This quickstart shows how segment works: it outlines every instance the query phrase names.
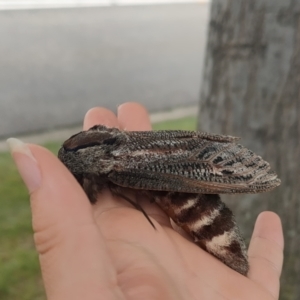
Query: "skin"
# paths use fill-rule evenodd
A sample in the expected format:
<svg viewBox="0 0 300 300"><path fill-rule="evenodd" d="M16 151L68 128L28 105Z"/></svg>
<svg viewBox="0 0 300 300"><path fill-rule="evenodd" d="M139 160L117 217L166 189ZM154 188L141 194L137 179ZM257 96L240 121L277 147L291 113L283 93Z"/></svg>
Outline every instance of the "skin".
<svg viewBox="0 0 300 300"><path fill-rule="evenodd" d="M153 221L157 230L153 229L142 214L122 199L115 198L107 191L103 191L95 205L91 205L82 189L61 162L47 150L35 145L29 145L41 175L38 184L30 182L28 172L20 172L30 191L35 244L38 252L46 292L49 300L82 299L88 300L97 299L113 300L126 299L134 300L147 299L175 300L190 299L231 300L236 299L251 300L255 299L270 300L279 299L279 281L283 259L283 236L280 218L272 212L263 212L257 218L249 248L250 271L247 278L235 272L195 245L183 234L173 229L167 216L154 204L150 204L147 199L136 199ZM83 126L85 130L96 124L101 124L126 130L150 130L151 126L148 115L144 107L136 103L125 103L119 107L117 116L105 108L93 108L86 114ZM15 151L13 156L19 169L26 159L23 153Z"/></svg>

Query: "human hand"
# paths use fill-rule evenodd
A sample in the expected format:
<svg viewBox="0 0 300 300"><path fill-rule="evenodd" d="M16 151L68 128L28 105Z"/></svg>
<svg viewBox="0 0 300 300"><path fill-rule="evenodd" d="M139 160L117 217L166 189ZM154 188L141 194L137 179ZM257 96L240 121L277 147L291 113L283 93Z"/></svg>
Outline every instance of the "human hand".
<svg viewBox="0 0 300 300"><path fill-rule="evenodd" d="M12 140L11 145L14 159L30 193L35 244L39 255L44 283L48 300L83 299L87 300L98 299L129 299L133 300L148 299L179 299L214 299L273 300L279 298L279 281L283 257L283 240L281 224L278 216L270 212L264 212L258 217L250 244L249 251L250 272L247 277L243 276L229 268L194 244L173 229L167 216L154 204L144 199L139 199L139 203L154 222L157 231L149 224L143 215L122 198L114 198L107 190L101 193L95 206L90 204L85 194L74 178L61 162L47 150L39 146L22 144ZM110 111L103 108L96 108L89 111L84 120L84 130L96 124L101 124L127 130L151 130L148 116L144 108L137 103L126 103L119 107L117 117Z"/></svg>

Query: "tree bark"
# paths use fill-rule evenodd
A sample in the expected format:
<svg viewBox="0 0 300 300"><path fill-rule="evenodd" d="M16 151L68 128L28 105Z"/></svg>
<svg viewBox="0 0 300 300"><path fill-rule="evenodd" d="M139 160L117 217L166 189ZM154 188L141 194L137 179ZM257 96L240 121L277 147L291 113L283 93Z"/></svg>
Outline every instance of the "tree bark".
<svg viewBox="0 0 300 300"><path fill-rule="evenodd" d="M257 195L243 195L223 197L232 208L245 236L249 240L257 216L261 211L270 210L279 214L283 223L285 238L285 261L281 284L282 288L280 299L300 299L300 157L300 0L212 0L208 42L201 93L199 124L199 129L210 132L234 135L242 137L241 143L266 159L282 181L281 186L270 193Z"/></svg>

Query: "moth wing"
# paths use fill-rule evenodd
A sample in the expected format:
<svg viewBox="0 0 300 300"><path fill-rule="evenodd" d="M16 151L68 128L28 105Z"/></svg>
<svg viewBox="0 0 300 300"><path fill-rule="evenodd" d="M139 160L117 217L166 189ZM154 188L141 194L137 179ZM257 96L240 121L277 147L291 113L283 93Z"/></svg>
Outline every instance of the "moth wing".
<svg viewBox="0 0 300 300"><path fill-rule="evenodd" d="M130 137L136 137L145 139L149 138L152 140L163 140L164 142L177 140L202 139L215 142L219 142L223 143L230 142L230 143L235 142L241 138L228 135L224 135L212 134L204 132L198 131L171 130L161 130L159 131L129 131L125 133Z"/></svg>
<svg viewBox="0 0 300 300"><path fill-rule="evenodd" d="M265 191L269 188L269 183L267 188L263 185L249 185L246 183L225 183L193 179L182 176L171 174L158 174L154 172L147 172L134 169L130 169L123 171L114 171L109 174L108 179L117 185L134 189L151 190L190 193L221 194L236 193L257 193Z"/></svg>
<svg viewBox="0 0 300 300"><path fill-rule="evenodd" d="M241 145L235 143L236 138L228 136L212 135L201 132L177 131L163 131L159 132L126 132L128 146L125 150L118 148L111 153L115 159L113 169L108 176L109 180L118 185L138 189L192 193L256 193L269 190L279 185L280 181L275 173L271 172L269 164L256 154Z"/></svg>
<svg viewBox="0 0 300 300"><path fill-rule="evenodd" d="M138 189L181 192L190 193L206 193L210 194L223 193L257 193L270 190L279 185L280 181L275 173L270 170L270 165L259 156L241 145L230 142L219 142L202 139L198 141L194 139L189 139L179 147L175 148L174 144L166 146L152 144L146 150L144 149L133 152L128 156L128 162L124 163L109 174L109 180L118 185ZM147 144L143 147L147 148ZM142 155L141 159L138 155Z"/></svg>

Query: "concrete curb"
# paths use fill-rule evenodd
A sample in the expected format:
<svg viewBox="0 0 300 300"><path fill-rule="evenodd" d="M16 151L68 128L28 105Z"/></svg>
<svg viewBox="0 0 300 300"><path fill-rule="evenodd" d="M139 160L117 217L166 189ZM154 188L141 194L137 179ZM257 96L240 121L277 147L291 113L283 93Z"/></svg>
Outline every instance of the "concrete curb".
<svg viewBox="0 0 300 300"><path fill-rule="evenodd" d="M9 1L0 1L0 10L22 10L45 9L51 9L74 8L101 7L114 6L130 6L159 5L182 4L189 4L193 3L206 4L212 0L60 0L42 1L38 0L14 1Z"/></svg>
<svg viewBox="0 0 300 300"><path fill-rule="evenodd" d="M78 125L73 127L61 129L53 130L45 132L34 134L15 136L15 137L20 139L24 142L29 143L40 144L44 144L48 142L58 142L58 141L62 142L72 135L82 130L82 126ZM152 123L156 123L188 117L197 116L198 112L198 106L190 106L188 107L183 107L174 109L169 111L156 113L150 115L150 119ZM0 152L8 151L8 147L5 140L0 140Z"/></svg>

